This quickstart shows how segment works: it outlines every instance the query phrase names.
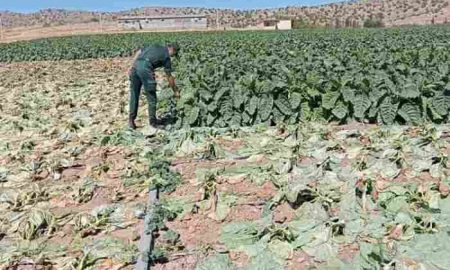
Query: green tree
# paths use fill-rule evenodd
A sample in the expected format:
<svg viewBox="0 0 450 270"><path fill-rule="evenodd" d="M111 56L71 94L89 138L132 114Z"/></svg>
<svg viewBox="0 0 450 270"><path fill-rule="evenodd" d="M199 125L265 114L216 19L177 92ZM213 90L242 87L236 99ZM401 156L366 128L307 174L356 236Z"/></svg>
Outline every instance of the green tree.
<svg viewBox="0 0 450 270"><path fill-rule="evenodd" d="M366 19L364 22L363 26L366 28L379 28L384 27L384 23L379 19Z"/></svg>

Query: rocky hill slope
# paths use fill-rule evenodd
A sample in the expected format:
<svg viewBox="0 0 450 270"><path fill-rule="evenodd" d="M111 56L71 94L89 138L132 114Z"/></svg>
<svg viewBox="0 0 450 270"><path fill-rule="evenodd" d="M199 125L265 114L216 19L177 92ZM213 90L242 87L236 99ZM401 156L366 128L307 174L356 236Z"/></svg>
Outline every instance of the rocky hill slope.
<svg viewBox="0 0 450 270"><path fill-rule="evenodd" d="M450 19L450 0L363 0L361 1L354 1L310 7L300 7L296 6L283 8L271 9L240 10L196 8L178 8L150 7L134 9L120 12L105 12L71 11L59 9L48 9L28 14L9 12L0 12L3 26L7 28L34 26L38 27L97 22L101 19L106 22L111 22L122 16L147 15L172 15L195 14L207 14L211 28L217 25L217 16L221 26L230 27L243 27L256 25L267 19L291 18L299 20L300 25L314 27L361 27L369 20L379 21L386 26L417 24L434 24L447 23Z"/></svg>

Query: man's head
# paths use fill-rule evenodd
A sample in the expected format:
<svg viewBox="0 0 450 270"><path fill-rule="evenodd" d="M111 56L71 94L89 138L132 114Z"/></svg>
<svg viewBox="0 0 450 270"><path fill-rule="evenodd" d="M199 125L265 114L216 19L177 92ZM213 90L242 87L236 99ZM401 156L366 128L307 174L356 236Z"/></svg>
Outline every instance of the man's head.
<svg viewBox="0 0 450 270"><path fill-rule="evenodd" d="M178 44L176 43L171 43L167 45L167 47L169 51L170 56L176 56L174 57L178 56L179 48Z"/></svg>

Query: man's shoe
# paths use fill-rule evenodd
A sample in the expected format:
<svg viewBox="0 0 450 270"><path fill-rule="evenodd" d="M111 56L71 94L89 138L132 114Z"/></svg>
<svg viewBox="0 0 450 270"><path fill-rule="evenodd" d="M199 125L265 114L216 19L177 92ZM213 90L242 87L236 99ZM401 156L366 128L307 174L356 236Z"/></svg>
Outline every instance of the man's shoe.
<svg viewBox="0 0 450 270"><path fill-rule="evenodd" d="M128 125L128 127L132 130L136 130L136 125L134 121L135 120L129 120Z"/></svg>

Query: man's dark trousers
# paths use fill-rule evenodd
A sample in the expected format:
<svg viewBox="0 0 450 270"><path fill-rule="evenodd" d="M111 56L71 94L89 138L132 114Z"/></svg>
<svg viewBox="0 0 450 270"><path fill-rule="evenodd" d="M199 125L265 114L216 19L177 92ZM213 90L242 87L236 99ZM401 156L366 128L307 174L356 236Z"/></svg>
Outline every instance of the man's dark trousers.
<svg viewBox="0 0 450 270"><path fill-rule="evenodd" d="M139 103L139 99L142 85L144 89L144 95L146 96L148 105L148 111L149 121L150 125L156 125L157 118L156 117L156 106L157 102L156 87L156 83L154 71L149 62L144 60L137 60L134 64L132 71L130 75L130 93L129 116L130 120L134 121L137 116Z"/></svg>

